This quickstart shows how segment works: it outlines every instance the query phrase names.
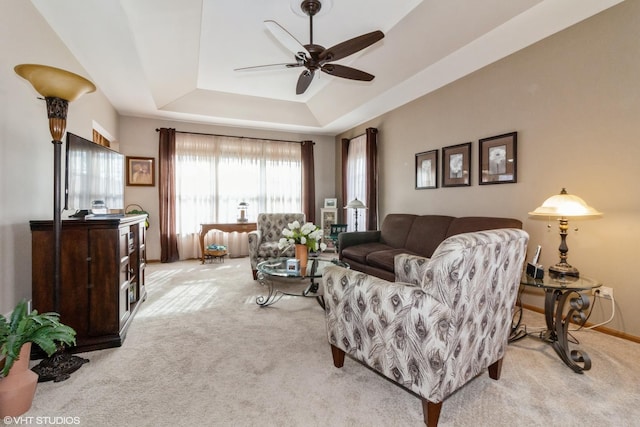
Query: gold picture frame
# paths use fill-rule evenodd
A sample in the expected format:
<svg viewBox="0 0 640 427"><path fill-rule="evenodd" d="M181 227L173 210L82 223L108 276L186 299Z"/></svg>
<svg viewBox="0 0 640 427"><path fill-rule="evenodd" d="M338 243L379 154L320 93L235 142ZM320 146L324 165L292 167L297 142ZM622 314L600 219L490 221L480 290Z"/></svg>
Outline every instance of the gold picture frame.
<svg viewBox="0 0 640 427"><path fill-rule="evenodd" d="M155 177L154 158L146 157L140 157L126 156L126 186L155 186Z"/></svg>

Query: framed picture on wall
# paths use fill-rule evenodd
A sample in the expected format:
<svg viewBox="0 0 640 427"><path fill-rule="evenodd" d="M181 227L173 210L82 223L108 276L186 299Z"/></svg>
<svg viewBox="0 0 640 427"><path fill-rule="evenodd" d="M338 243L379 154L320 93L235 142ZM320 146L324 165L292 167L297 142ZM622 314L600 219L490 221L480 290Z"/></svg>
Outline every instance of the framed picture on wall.
<svg viewBox="0 0 640 427"><path fill-rule="evenodd" d="M517 131L505 134L486 138L479 140L479 185L510 183L517 183Z"/></svg>
<svg viewBox="0 0 640 427"><path fill-rule="evenodd" d="M442 148L443 167L442 168L442 187L470 186L471 164L470 160L471 156L471 142L450 146Z"/></svg>
<svg viewBox="0 0 640 427"><path fill-rule="evenodd" d="M337 208L321 208L321 229L323 230L324 236L330 236L330 229L331 225L336 224L338 220L337 219L337 215L338 213Z"/></svg>
<svg viewBox="0 0 640 427"><path fill-rule="evenodd" d="M420 153L415 155L415 189L435 189L438 185L438 149Z"/></svg>
<svg viewBox="0 0 640 427"><path fill-rule="evenodd" d="M144 157L138 157L126 156L126 185L131 186L155 186L155 181L154 158Z"/></svg>

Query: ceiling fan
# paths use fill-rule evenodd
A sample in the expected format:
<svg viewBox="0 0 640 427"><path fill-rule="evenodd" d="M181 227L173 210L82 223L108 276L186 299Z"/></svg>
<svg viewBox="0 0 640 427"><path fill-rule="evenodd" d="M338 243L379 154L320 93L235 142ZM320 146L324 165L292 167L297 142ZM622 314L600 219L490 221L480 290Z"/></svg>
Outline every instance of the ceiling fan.
<svg viewBox="0 0 640 427"><path fill-rule="evenodd" d="M275 64L238 68L234 71L260 70L264 69L305 67L298 79L296 87L296 94L303 94L311 84L317 70L324 72L333 76L354 80L367 81L373 80L375 76L360 70L339 64L333 64L332 62L346 57L364 49L382 39L385 34L381 31L374 31L348 40L326 49L322 46L313 43L313 18L320 10L322 5L320 0L303 0L300 5L303 12L309 16L310 30L310 44L303 45L293 36L275 21L269 20L264 22L268 30L286 47L294 53L296 63Z"/></svg>

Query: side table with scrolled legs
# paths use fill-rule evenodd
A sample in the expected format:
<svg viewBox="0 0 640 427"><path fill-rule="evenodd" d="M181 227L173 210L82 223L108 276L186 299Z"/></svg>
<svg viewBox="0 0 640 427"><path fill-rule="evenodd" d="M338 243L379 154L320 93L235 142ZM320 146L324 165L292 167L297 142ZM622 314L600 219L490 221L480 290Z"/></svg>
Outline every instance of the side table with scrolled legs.
<svg viewBox="0 0 640 427"><path fill-rule="evenodd" d="M521 284L527 286L541 288L545 293L545 301L544 312L547 331L543 333L542 338L551 344L558 355L574 372L581 373L591 368L591 358L583 351L570 348L568 334L571 322L582 326L586 320L586 311L590 305L589 296L580 292L589 291L602 285L599 281L585 277L570 277L558 278L546 277L542 279L535 279L523 273Z"/></svg>

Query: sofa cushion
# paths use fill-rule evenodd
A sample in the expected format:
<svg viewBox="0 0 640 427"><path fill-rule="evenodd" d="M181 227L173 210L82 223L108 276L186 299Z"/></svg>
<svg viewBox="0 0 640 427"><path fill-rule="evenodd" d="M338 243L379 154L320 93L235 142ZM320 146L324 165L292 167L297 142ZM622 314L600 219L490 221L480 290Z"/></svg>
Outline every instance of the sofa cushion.
<svg viewBox="0 0 640 427"><path fill-rule="evenodd" d="M394 248L401 248L405 247L406 241L413 223L417 216L412 214L388 214L385 218L381 227L381 237L380 241L385 244Z"/></svg>
<svg viewBox="0 0 640 427"><path fill-rule="evenodd" d="M461 217L457 218L454 218L449 226L445 237L464 233L503 228L513 228L522 229L522 222L516 219L508 218L486 217Z"/></svg>
<svg viewBox="0 0 640 427"><path fill-rule="evenodd" d="M421 256L429 258L438 246L446 237L448 229L454 218L450 216L430 215L426 215L415 218L408 236L404 247L410 252Z"/></svg>
<svg viewBox="0 0 640 427"><path fill-rule="evenodd" d="M396 249L392 249L374 252L370 253L367 257L367 264L374 267L383 269L389 271L394 271L394 262L395 256L400 254L404 254L417 255L403 248Z"/></svg>
<svg viewBox="0 0 640 427"><path fill-rule="evenodd" d="M374 252L390 250L394 248L384 244L376 242L371 243L366 243L345 248L342 252L342 258L348 262L348 259L352 259L362 264L366 264L368 255Z"/></svg>

